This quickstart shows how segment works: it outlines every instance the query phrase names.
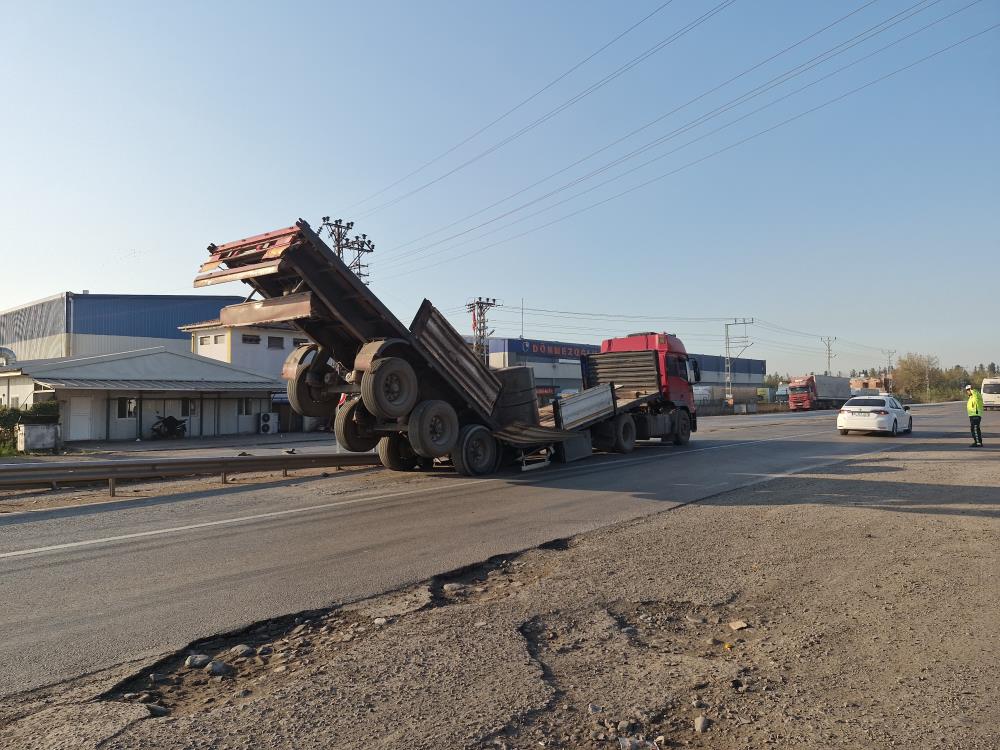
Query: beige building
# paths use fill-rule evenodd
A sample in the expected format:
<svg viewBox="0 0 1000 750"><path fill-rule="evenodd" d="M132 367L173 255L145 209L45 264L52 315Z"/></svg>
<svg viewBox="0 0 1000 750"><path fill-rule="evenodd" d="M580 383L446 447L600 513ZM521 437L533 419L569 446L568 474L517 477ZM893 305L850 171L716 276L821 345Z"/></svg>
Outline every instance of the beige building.
<svg viewBox="0 0 1000 750"><path fill-rule="evenodd" d="M39 401L58 400L63 440L68 441L150 438L152 424L161 417L171 416L187 421L187 437L234 435L275 431L271 394L284 391L281 381L192 354L157 347L130 352L75 358L61 358L10 363L0 368L0 405L14 407L28 406Z"/></svg>
<svg viewBox="0 0 1000 750"><path fill-rule="evenodd" d="M297 346L311 342L305 335L290 325L281 324L253 325L233 327L225 326L218 319L180 327L182 331L191 334L191 352L199 356L212 358L239 368L274 378L280 378L285 359Z"/></svg>

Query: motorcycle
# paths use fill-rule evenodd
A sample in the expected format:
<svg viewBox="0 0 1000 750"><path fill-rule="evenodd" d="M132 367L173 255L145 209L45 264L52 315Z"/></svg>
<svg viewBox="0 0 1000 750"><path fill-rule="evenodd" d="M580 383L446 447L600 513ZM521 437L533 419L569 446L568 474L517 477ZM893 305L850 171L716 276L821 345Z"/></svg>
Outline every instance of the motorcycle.
<svg viewBox="0 0 1000 750"><path fill-rule="evenodd" d="M160 439L183 438L186 433L187 426L186 424L187 420L181 420L169 415L168 416L159 418L151 427L152 435L154 439Z"/></svg>

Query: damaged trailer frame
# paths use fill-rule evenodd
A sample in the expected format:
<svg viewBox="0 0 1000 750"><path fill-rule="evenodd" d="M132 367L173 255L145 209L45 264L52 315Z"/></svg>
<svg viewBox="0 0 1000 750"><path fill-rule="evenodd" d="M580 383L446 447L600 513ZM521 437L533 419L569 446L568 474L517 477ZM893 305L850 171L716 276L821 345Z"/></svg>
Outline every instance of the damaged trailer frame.
<svg viewBox="0 0 1000 750"><path fill-rule="evenodd" d="M193 285L199 287L240 280L255 290L244 303L223 308L219 318L225 325L291 323L317 343L297 347L286 360L283 371L292 408L306 416L333 418L337 442L349 452L376 451L386 468L409 471L449 456L457 471L468 476L491 473L511 454L526 466L531 457L540 455L547 460L555 444L578 437L573 431L538 424L536 419L514 419L501 402L505 379L515 388L521 367L494 372L476 357L458 332L428 300L424 300L409 328L404 325L301 218L291 227L208 248L210 256L200 269Z"/></svg>

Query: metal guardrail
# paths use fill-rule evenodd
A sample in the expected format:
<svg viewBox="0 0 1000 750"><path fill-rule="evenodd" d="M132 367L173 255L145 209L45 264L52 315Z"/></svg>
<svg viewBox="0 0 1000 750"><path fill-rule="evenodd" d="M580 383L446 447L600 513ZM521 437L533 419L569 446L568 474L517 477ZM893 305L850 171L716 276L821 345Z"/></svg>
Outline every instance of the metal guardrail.
<svg viewBox="0 0 1000 750"><path fill-rule="evenodd" d="M65 462L55 461L0 465L0 489L17 489L44 486L56 488L63 484L107 482L110 496L116 496L116 480L218 475L225 484L230 474L270 471L281 471L284 477L291 469L312 468L374 466L381 465L376 454L337 453L327 454L286 454L282 455L110 460Z"/></svg>

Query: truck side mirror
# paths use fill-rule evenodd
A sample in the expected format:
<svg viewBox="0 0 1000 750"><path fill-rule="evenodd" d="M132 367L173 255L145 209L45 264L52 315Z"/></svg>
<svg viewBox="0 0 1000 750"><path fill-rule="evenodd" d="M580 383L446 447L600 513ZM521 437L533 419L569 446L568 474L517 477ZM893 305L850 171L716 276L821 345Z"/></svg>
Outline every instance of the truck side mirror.
<svg viewBox="0 0 1000 750"><path fill-rule="evenodd" d="M696 383L701 382L701 372L699 363L697 359L689 360L690 369L693 374L693 380L690 378L688 379Z"/></svg>

